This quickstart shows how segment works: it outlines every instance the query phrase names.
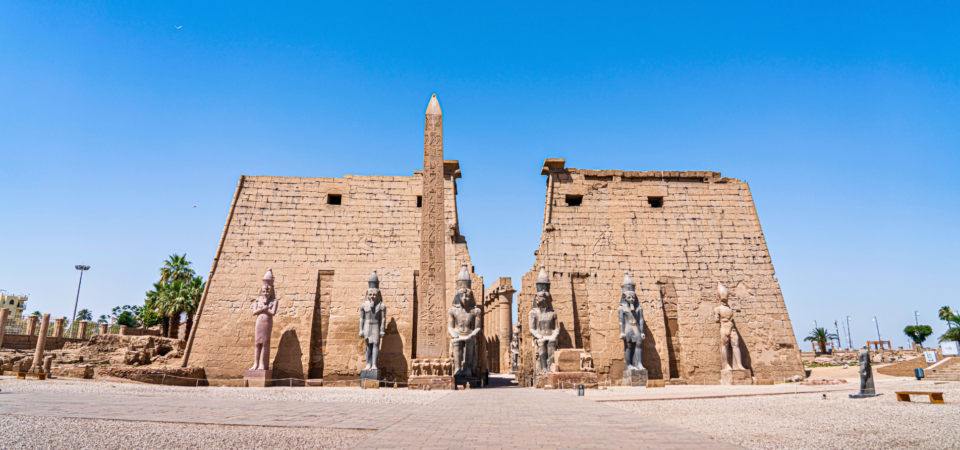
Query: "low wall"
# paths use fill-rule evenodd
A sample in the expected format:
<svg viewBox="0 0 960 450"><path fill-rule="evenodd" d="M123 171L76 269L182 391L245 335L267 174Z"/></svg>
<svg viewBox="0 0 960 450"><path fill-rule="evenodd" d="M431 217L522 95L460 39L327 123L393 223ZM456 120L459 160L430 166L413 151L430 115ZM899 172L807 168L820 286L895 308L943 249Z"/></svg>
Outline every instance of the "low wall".
<svg viewBox="0 0 960 450"><path fill-rule="evenodd" d="M36 348L38 336L34 336L18 334L5 334L2 347L10 349L31 350ZM83 342L83 340L72 338L67 338L63 337L59 338L48 336L45 343L45 351L54 350L59 350L63 348L66 343Z"/></svg>
<svg viewBox="0 0 960 450"><path fill-rule="evenodd" d="M130 336L160 336L160 330L151 329L147 328L134 328L120 327L119 335Z"/></svg>

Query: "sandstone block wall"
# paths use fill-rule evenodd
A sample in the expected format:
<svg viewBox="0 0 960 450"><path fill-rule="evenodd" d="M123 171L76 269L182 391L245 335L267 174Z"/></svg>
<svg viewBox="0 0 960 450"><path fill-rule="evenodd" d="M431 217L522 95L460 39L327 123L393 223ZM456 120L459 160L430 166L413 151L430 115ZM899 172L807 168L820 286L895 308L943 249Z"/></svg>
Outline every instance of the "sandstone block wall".
<svg viewBox="0 0 960 450"><path fill-rule="evenodd" d="M799 351L747 183L711 172L588 170L564 168L565 160L547 160L542 173L548 175L543 232L534 267L523 278L518 303L519 321L522 325L521 368L519 376L523 382L532 375L532 346L526 317L531 308L539 264L545 265L551 278L554 307L561 322L558 348L582 348L591 353L601 379L620 379L624 367L622 342L619 338L617 311L625 271L635 280L644 314L646 338L643 345L643 363L652 379L679 378L693 384L718 384L721 365L719 324L713 322L712 312L716 305L716 283L719 278L728 288L742 342L743 363L756 377L778 379L803 374Z"/></svg>
<svg viewBox="0 0 960 450"><path fill-rule="evenodd" d="M364 344L359 336L359 310L370 273L377 269L388 321L381 347L379 365L387 379L406 380L409 360L415 355L416 299L415 285L420 263L419 245L421 178L418 172L413 176L346 176L342 178L306 178L259 176L243 177L216 270L211 277L205 308L198 323L191 364L204 367L209 378L237 378L253 364L253 307L265 270L272 267L279 306L271 339L271 365L275 378L324 378L330 380L357 378L364 365ZM445 219L451 232L445 244L448 305L455 289L455 278L463 260L471 264L465 238L459 235L456 210L456 180L448 173L445 179ZM483 279L474 274L473 286L478 303L483 291Z"/></svg>

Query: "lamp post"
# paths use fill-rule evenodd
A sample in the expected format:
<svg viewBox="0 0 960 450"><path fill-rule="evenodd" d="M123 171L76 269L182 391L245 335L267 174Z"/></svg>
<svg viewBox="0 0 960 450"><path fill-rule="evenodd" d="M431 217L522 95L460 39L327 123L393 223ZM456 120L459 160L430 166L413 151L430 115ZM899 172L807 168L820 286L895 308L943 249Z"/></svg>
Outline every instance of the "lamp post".
<svg viewBox="0 0 960 450"><path fill-rule="evenodd" d="M851 349L853 349L852 340L852 335L850 325L850 320L851 322L850 315L846 316L847 324L846 330L847 329L848 344Z"/></svg>
<svg viewBox="0 0 960 450"><path fill-rule="evenodd" d="M915 312L915 325L918 326L919 326L919 324L918 320L920 315L918 311L916 309Z"/></svg>
<svg viewBox="0 0 960 450"><path fill-rule="evenodd" d="M878 337L878 341L882 341L882 337L879 330L878 320L877 319L875 315L872 320L874 321L877 329Z"/></svg>
<svg viewBox="0 0 960 450"><path fill-rule="evenodd" d="M73 315L71 322L72 325L75 320L76 316L76 312L79 298L80 289L82 282L82 278L83 272L90 269L90 266L84 265L76 265L75 268L80 271L80 278L78 284L78 288Z"/></svg>
<svg viewBox="0 0 960 450"><path fill-rule="evenodd" d="M842 343L839 336L838 322L839 321L835 320L835 332L837 337L836 338L838 344L838 348L839 350L841 346L842 348Z"/></svg>

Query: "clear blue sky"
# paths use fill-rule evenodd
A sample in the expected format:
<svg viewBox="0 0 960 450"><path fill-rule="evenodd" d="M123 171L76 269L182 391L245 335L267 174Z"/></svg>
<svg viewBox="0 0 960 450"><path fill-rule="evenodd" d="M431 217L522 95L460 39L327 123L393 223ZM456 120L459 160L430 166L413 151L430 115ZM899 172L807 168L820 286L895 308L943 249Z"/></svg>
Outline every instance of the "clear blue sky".
<svg viewBox="0 0 960 450"><path fill-rule="evenodd" d="M63 3L0 1L0 212L0 289L30 294L29 309L70 316L77 285L76 263L90 264L79 303L100 316L116 305L141 303L166 255L186 252L199 274L207 275L239 175L338 176L345 174L409 175L421 167L423 113L430 94L437 92L445 113L445 156L461 161L460 216L478 272L485 277L519 277L531 267L540 232L545 179L538 174L544 157L564 157L571 167L636 170L711 170L749 181L793 323L801 339L813 326L851 315L855 342L877 338L871 317L878 316L883 337L905 347L902 327L913 323L915 309L938 336L946 327L934 317L940 305L958 306L960 128L960 8L957 3L830 2L780 6L770 2L669 5L504 2L465 7L459 2L331 3L326 6L194 2Z"/></svg>

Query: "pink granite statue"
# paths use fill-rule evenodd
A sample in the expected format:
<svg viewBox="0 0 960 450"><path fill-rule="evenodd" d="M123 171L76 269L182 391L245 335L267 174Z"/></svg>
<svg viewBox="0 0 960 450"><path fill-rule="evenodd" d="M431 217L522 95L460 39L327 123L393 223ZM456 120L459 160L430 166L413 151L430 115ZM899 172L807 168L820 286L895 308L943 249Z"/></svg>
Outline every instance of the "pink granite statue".
<svg viewBox="0 0 960 450"><path fill-rule="evenodd" d="M273 317L276 313L278 308L278 302L275 297L274 282L274 277L272 273L272 269L268 269L262 280L263 284L260 290L260 294L257 300L253 314L257 316L255 328L255 349L254 364L250 370L269 370L270 344L273 325Z"/></svg>

